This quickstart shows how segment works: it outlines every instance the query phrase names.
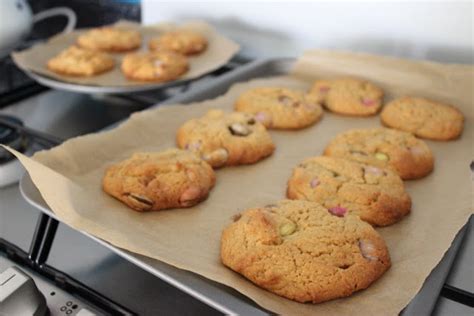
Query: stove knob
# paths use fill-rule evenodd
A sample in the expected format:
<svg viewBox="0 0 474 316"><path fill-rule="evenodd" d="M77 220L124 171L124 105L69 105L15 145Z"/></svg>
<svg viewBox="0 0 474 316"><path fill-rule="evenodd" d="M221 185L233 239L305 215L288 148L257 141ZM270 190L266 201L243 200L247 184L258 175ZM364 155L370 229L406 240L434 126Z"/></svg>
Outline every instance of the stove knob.
<svg viewBox="0 0 474 316"><path fill-rule="evenodd" d="M24 315L43 316L48 314L48 310L45 297L38 289L32 278L16 267L11 267L0 274L0 315Z"/></svg>

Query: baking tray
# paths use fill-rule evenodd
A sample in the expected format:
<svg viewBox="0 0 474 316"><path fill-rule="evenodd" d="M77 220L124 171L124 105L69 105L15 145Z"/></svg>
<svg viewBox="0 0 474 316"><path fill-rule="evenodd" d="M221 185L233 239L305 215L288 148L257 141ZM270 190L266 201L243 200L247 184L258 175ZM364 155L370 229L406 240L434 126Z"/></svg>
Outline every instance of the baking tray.
<svg viewBox="0 0 474 316"><path fill-rule="evenodd" d="M129 261L209 305L226 314L253 315L266 315L270 313L257 305L252 301L235 290L191 272L179 269L159 261L118 248L85 232L80 232L91 238L110 249L117 254ZM166 104L183 104L201 101L214 98L224 93L235 83L261 77L277 76L287 74L296 60L284 58L252 62L214 79L204 86L193 89L188 92L169 99L165 102L156 104L155 107ZM457 235L450 248L440 262L433 270L420 291L402 312L403 315L409 315L430 314L434 308L441 290L465 235L466 225ZM20 182L20 190L27 202L50 216L59 220L46 204L29 176L25 174ZM118 123L107 128L114 128Z"/></svg>
<svg viewBox="0 0 474 316"><path fill-rule="evenodd" d="M176 86L180 86L199 79L203 76L197 78L187 79L180 79L167 82L152 84L147 84L128 86L101 86L82 84L73 83L62 81L46 76L37 73L27 69L22 69L29 77L41 84L50 88L80 93L101 94L112 94L110 93L118 94L138 92L142 92L159 89L163 89ZM210 73L202 75L205 76Z"/></svg>

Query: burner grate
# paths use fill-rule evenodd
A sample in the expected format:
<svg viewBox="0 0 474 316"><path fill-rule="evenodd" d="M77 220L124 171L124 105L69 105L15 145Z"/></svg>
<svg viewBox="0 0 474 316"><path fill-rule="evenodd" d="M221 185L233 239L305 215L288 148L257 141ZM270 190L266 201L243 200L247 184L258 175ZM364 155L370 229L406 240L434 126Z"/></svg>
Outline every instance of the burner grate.
<svg viewBox="0 0 474 316"><path fill-rule="evenodd" d="M48 89L40 85L28 76L15 65L11 57L8 56L0 60L0 72L2 76L0 80L0 108L38 93Z"/></svg>
<svg viewBox="0 0 474 316"><path fill-rule="evenodd" d="M26 147L28 143L28 139L18 129L12 128L2 123L2 121L18 125L23 127L23 122L17 118L12 116L0 114L0 144L8 145L10 147L18 151L23 152ZM4 149L0 147L0 165L14 159L14 156L12 155Z"/></svg>

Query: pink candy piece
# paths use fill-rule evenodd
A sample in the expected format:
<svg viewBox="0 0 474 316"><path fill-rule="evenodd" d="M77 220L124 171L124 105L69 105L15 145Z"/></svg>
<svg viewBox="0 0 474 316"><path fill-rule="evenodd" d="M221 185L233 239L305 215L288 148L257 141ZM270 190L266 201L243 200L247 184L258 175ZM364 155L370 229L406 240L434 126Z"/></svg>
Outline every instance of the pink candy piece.
<svg viewBox="0 0 474 316"><path fill-rule="evenodd" d="M255 119L260 122L265 122L267 118L267 115L266 114L262 112L259 112L255 114Z"/></svg>
<svg viewBox="0 0 474 316"><path fill-rule="evenodd" d="M321 86L320 88L319 86L319 91L323 93L325 93L329 91L330 89L330 87L328 86Z"/></svg>
<svg viewBox="0 0 474 316"><path fill-rule="evenodd" d="M362 104L366 106L371 106L375 105L375 100L366 98L365 98L362 99Z"/></svg>
<svg viewBox="0 0 474 316"><path fill-rule="evenodd" d="M186 144L185 147L186 150L195 150L199 149L201 145L200 142L193 142L195 143Z"/></svg>
<svg viewBox="0 0 474 316"><path fill-rule="evenodd" d="M424 149L418 146L414 146L416 147L411 147L410 150L413 154L418 155L420 155L424 153L425 152Z"/></svg>
<svg viewBox="0 0 474 316"><path fill-rule="evenodd" d="M365 171L368 173L376 175L381 175L383 174L382 170L376 167L370 166L369 166L365 168Z"/></svg>
<svg viewBox="0 0 474 316"><path fill-rule="evenodd" d="M182 206L189 206L193 204L195 204L196 199L198 199L201 192L200 188L196 186L192 186L188 188L181 194L181 195L179 200Z"/></svg>
<svg viewBox="0 0 474 316"><path fill-rule="evenodd" d="M329 212L334 215L340 217L345 217L343 216L347 213L347 209L343 207L339 206L337 206L335 207L329 208Z"/></svg>
<svg viewBox="0 0 474 316"><path fill-rule="evenodd" d="M373 260L377 260L377 256L375 254L376 249L372 242L369 240L359 240L359 246L362 256L366 259L371 261Z"/></svg>
<svg viewBox="0 0 474 316"><path fill-rule="evenodd" d="M317 187L320 183L320 181L316 178L315 178L311 180L310 183L311 188L313 188Z"/></svg>

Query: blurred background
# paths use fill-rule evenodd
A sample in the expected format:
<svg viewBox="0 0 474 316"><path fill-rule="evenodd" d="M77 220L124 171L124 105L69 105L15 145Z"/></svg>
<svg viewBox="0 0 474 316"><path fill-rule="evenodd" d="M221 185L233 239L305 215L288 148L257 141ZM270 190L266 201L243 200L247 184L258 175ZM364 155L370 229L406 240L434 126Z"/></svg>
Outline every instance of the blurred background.
<svg viewBox="0 0 474 316"><path fill-rule="evenodd" d="M472 1L293 1L214 1L206 2L184 1L127 0L29 0L34 12L57 6L68 6L78 14L78 27L96 26L111 23L121 18L127 18L149 24L164 21L179 21L193 19L204 19L217 27L219 31L241 43L244 47L242 54L249 57L257 58L281 56L296 56L306 49L313 48L341 49L447 62L472 63L473 39L472 17L473 5ZM40 35L55 30L49 26L47 31L40 23L35 34ZM55 23L64 23L61 18L57 18Z"/></svg>
<svg viewBox="0 0 474 316"><path fill-rule="evenodd" d="M244 2L235 1L215 2L202 2L186 5L181 1L165 2L149 0L142 0L142 21L147 24L165 20L204 19L216 26L220 30L244 45L243 54L259 57L284 56L298 56L304 49L317 48L339 49L449 62L473 63L473 30L472 23L473 1L323 1L301 2L262 1Z"/></svg>
<svg viewBox="0 0 474 316"><path fill-rule="evenodd" d="M123 17L148 24L164 21L183 21L191 19L204 19L217 27L220 32L243 44L242 54L249 57L267 57L296 56L306 49L311 48L340 49L446 62L473 63L473 30L472 23L473 1L292 1L212 1L208 2L186 1L124 0L29 0L34 12L57 6L68 6L78 14L78 27L96 26L111 23ZM35 27L35 36L42 36L55 30L48 20ZM52 23L65 23L59 18L55 18Z"/></svg>

